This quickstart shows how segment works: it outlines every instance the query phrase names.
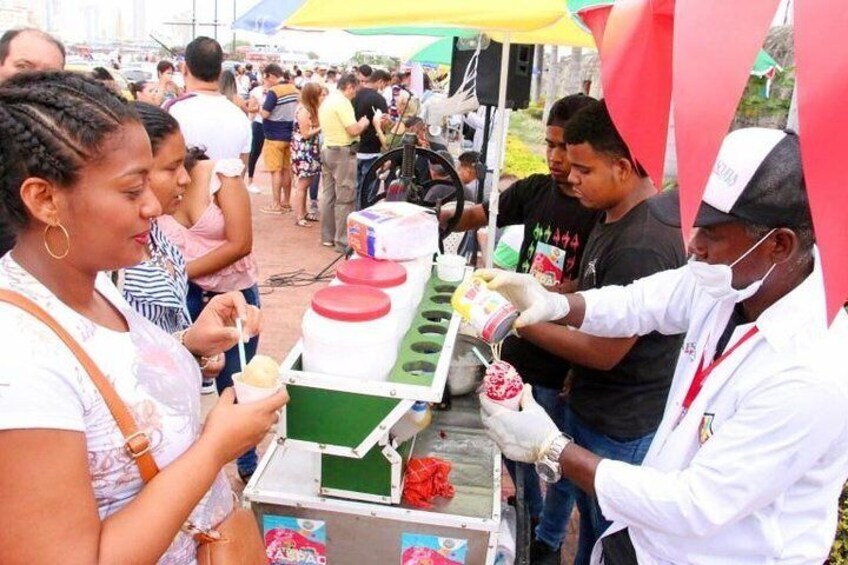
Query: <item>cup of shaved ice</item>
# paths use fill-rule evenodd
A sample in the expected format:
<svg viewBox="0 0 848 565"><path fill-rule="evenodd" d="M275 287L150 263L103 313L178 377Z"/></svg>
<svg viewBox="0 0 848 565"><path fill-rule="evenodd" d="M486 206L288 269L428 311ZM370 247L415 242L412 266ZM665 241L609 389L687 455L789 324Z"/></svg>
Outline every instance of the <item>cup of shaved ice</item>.
<svg viewBox="0 0 848 565"><path fill-rule="evenodd" d="M279 379L279 365L273 358L263 355L256 355L245 367L243 372L233 374L233 380L236 397L238 402L244 404L258 401L270 397L283 387Z"/></svg>
<svg viewBox="0 0 848 565"><path fill-rule="evenodd" d="M492 401L512 410L518 411L523 387L523 380L515 368L509 363L505 361L499 360L494 362L487 368L483 383L483 389L488 398Z"/></svg>

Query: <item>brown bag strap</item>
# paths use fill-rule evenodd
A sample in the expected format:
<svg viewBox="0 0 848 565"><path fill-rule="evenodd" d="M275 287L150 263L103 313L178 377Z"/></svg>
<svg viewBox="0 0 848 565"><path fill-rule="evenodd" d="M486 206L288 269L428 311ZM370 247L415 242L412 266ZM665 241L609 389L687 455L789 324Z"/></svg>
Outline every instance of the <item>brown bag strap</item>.
<svg viewBox="0 0 848 565"><path fill-rule="evenodd" d="M125 451L137 463L142 479L148 483L158 472L158 468L150 452L152 445L149 434L138 430L136 423L126 405L94 362L71 335L51 316L43 309L32 301L17 292L0 289L0 302L5 302L16 306L37 318L50 328L65 344L70 349L87 372L91 380L99 391L125 439Z"/></svg>

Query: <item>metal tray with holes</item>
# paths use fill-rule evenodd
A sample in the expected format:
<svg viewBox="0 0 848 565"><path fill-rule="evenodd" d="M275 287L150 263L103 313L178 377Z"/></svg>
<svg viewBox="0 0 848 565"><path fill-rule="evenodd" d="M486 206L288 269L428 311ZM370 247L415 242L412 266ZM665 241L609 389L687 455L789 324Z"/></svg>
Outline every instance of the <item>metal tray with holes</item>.
<svg viewBox="0 0 848 565"><path fill-rule="evenodd" d="M282 381L287 387L291 399L283 414L277 431L279 439L284 439L297 449L360 459L379 442L384 443L391 427L419 400L438 404L442 399L461 319L450 306L451 295L459 283L445 283L432 274L415 316L400 346L397 361L385 381L360 380L339 376L302 371L302 341L298 342L283 362L280 372Z"/></svg>

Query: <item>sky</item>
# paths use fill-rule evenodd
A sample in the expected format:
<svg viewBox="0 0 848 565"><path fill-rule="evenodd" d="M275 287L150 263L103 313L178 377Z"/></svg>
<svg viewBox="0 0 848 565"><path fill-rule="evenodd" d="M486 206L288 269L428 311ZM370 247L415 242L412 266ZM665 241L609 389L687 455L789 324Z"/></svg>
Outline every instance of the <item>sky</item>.
<svg viewBox="0 0 848 565"><path fill-rule="evenodd" d="M321 59L330 62L340 62L346 60L357 51L364 50L405 58L435 40L430 38L412 37L377 37L357 36L340 31L324 32L297 32L285 31L271 38L264 35L238 31L238 37L258 44L275 44L290 50L305 52L313 51L319 54ZM172 26L162 27L163 22L179 19L189 21L193 2L197 2L197 22L213 22L215 0L144 0L148 28L159 34L176 28ZM226 25L219 27L218 36L222 42L233 38L229 26L234 13L240 16L261 0L218 0L218 20ZM75 10L84 6L102 6L104 12L115 8L114 0L61 0L63 9ZM782 25L787 5L794 0L781 0L773 23ZM198 32L213 36L213 27L198 26ZM352 2L369 0L351 0Z"/></svg>
<svg viewBox="0 0 848 565"><path fill-rule="evenodd" d="M247 32L238 31L236 37L258 44L275 44L291 50L304 52L315 51L321 59L330 62L344 62L358 50L373 51L384 54L403 57L408 56L435 40L421 37L407 38L399 37L387 42L386 38L357 36L340 31L324 32L282 32L273 37ZM174 30L173 26L161 27L164 22L179 20L190 21L193 0L144 0L148 27L155 31ZM218 27L218 39L222 42L232 40L232 31L229 26L234 14L234 0L218 0L218 21L226 25ZM196 0L197 21L211 23L215 19L214 0ZM75 4L102 5L114 5L114 0L62 0L63 7L71 7ZM235 0L235 14L240 16L260 1L258 0ZM213 36L214 27L198 25L198 33Z"/></svg>

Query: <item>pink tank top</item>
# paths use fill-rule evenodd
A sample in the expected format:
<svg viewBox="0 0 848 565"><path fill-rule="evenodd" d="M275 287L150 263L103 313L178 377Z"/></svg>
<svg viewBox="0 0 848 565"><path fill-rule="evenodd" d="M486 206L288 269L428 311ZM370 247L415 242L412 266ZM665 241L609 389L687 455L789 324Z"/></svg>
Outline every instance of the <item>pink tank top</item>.
<svg viewBox="0 0 848 565"><path fill-rule="evenodd" d="M198 259L226 242L225 226L223 213L213 198L222 185L219 175L227 177L239 177L245 167L239 159L224 159L215 163L210 183L210 201L207 207L194 225L187 228L168 215L161 216L157 221L159 226L184 255L187 262ZM226 292L250 288L258 282L258 269L253 255L249 254L236 262L214 273L200 277L191 281L205 290L213 292Z"/></svg>

